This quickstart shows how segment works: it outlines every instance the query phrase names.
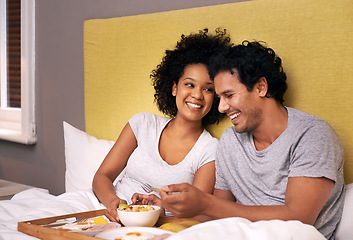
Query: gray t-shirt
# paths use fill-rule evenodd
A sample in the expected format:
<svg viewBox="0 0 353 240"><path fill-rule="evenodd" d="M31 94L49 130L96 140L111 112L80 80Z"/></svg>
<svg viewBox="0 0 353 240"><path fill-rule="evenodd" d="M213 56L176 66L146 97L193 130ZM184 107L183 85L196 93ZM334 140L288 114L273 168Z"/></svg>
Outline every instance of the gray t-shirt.
<svg viewBox="0 0 353 240"><path fill-rule="evenodd" d="M328 123L320 118L292 108L286 108L288 112L288 122L286 130L268 147L260 152L256 150L251 133L236 133L234 127L228 128L223 134L218 145L216 157L216 189L231 191L235 197L237 203L245 205L284 205L288 177L324 177L335 181L334 187L328 200L319 215L314 225L327 239L335 239L333 234L342 215L344 194L343 162L344 156L342 144L338 136Z"/></svg>
<svg viewBox="0 0 353 240"><path fill-rule="evenodd" d="M204 130L191 150L182 161L175 165L170 165L162 159L159 153L159 142L162 132L172 118L163 117L150 113L144 112L135 115L128 121L135 135L138 145L128 160L123 179L116 184L116 192L119 197L131 204L131 198L134 193L145 193L141 187L143 183L147 183L155 188L159 188L163 185L175 184L185 182L193 184L194 177L199 168L205 164L215 160L216 149L218 142L217 138L212 137L208 131ZM157 195L158 193L153 193Z"/></svg>

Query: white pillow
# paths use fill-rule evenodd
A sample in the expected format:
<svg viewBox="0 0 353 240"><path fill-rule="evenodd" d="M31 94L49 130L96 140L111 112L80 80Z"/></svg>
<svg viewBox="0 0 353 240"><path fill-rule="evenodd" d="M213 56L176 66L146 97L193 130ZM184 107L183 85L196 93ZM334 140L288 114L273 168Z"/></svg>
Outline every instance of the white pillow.
<svg viewBox="0 0 353 240"><path fill-rule="evenodd" d="M335 238L338 240L351 240L353 235L353 187L353 183L349 184L347 184L345 190L345 196L343 212L341 220L336 230L335 234Z"/></svg>
<svg viewBox="0 0 353 240"><path fill-rule="evenodd" d="M92 181L95 173L115 142L96 138L72 126L64 121L63 123L65 146L65 160L66 164L65 183L65 188L66 192L80 190L92 189Z"/></svg>

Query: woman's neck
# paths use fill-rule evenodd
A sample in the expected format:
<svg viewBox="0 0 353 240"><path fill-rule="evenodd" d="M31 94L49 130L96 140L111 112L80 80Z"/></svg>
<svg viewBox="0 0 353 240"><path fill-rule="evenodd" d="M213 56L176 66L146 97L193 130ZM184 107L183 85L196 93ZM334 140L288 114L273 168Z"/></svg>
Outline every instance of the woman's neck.
<svg viewBox="0 0 353 240"><path fill-rule="evenodd" d="M186 137L197 136L197 139L202 132L203 132L204 128L202 124L202 121L196 122L186 121L180 118L177 117L172 120L169 123L167 127L171 131L175 134L176 138L177 136L182 137Z"/></svg>

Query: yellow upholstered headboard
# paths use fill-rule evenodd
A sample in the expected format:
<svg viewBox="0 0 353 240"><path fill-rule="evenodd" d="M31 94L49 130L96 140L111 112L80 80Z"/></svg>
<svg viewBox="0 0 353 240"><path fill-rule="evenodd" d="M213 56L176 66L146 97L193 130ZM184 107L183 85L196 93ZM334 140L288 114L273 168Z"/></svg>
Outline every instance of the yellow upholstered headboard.
<svg viewBox="0 0 353 240"><path fill-rule="evenodd" d="M352 124L353 114L353 79L353 0L259 0L206 7L118 18L89 20L84 22L85 109L86 131L97 138L115 140L130 117L139 112L148 111L159 114L153 102L153 90L149 75L160 61L166 49L173 49L181 34L187 34L206 28L213 30L218 27L226 28L230 34L234 43L239 43L243 40L263 40L279 54L283 61L284 68L287 74L289 89L285 96L285 104L320 117L329 122L340 136L345 150L345 161L344 170L346 183L353 183L353 128ZM225 128L231 125L228 119L209 130L218 138Z"/></svg>

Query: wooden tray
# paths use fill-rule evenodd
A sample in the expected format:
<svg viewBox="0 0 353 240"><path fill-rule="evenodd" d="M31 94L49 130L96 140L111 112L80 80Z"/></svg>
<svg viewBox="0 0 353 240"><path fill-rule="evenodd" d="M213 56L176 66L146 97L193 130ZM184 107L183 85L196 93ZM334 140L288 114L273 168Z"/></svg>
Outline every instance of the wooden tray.
<svg viewBox="0 0 353 240"><path fill-rule="evenodd" d="M87 240L91 239L93 240L97 240L98 238L77 233L74 233L62 230L55 229L47 227L42 227L41 225L49 224L56 221L60 219L64 219L72 217L76 217L77 219L82 218L87 218L105 215L106 209L90 211L52 217L38 219L29 221L19 222L18 225L18 231L22 232L31 236L36 237L40 239L46 239L51 240L64 239L71 240L69 239L82 240Z"/></svg>
<svg viewBox="0 0 353 240"><path fill-rule="evenodd" d="M102 210L97 210L77 213L45 218L21 222L18 223L18 231L22 232L26 234L40 239L53 240L63 240L61 239L70 240L96 240L101 238L89 236L83 234L75 233L57 229L46 227L40 226L54 222L58 220L72 217L76 217L76 219L83 218L89 218L104 215L106 214L106 209L100 209ZM170 222L180 222L188 219L183 219L174 217L170 217L160 216L160 217L155 226L158 227L165 223Z"/></svg>

